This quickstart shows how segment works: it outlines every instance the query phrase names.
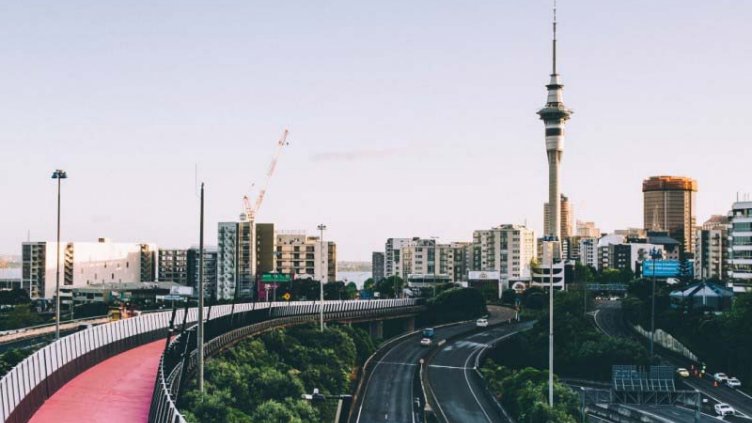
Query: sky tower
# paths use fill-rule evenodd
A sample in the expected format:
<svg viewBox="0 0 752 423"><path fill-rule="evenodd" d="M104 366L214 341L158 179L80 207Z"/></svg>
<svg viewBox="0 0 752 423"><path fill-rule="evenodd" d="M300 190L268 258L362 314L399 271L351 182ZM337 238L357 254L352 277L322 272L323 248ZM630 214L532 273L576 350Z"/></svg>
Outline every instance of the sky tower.
<svg viewBox="0 0 752 423"><path fill-rule="evenodd" d="M552 72L549 84L547 86L548 93L546 105L536 113L545 124L545 136L549 170L549 195L548 200L550 217L547 225L544 229L544 236L553 237L557 240L561 240L561 206L559 180L559 168L563 152L564 140L564 125L573 112L563 104L563 89L557 69L557 47L556 30L557 26L556 15L556 3L554 3L553 16L552 61Z"/></svg>

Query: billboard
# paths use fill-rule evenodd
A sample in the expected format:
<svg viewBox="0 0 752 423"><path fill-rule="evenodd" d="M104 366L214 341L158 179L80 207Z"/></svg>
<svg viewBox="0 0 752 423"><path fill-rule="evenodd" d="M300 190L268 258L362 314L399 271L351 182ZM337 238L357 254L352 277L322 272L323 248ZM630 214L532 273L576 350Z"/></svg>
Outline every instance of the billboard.
<svg viewBox="0 0 752 423"><path fill-rule="evenodd" d="M671 278L680 276L681 272L680 260L669 259L667 260L645 260L642 264L642 276L645 278L651 278L654 276L657 278ZM692 266L688 266L689 276L691 276L691 272Z"/></svg>

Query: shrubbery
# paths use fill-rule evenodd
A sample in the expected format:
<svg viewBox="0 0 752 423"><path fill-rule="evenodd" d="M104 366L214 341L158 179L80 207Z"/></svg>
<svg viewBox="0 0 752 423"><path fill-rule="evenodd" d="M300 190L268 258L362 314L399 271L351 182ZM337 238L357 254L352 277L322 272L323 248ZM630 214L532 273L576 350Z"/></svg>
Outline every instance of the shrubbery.
<svg viewBox="0 0 752 423"><path fill-rule="evenodd" d="M488 314L486 306L485 298L479 290L472 288L453 288L443 292L435 297L428 300L427 304L428 308L426 315L428 320L433 323L440 323L472 319Z"/></svg>
<svg viewBox="0 0 752 423"><path fill-rule="evenodd" d="M300 398L303 393L311 393L316 387L324 394L338 395L351 392L351 376L355 367L363 362L375 349L370 337L364 331L346 326L332 326L322 333L313 325L275 330L256 338L249 338L207 362L205 374L206 383L203 397L195 390L190 390L181 399L181 406L188 420L194 422L311 422L332 420L335 404L328 402L315 406Z"/></svg>

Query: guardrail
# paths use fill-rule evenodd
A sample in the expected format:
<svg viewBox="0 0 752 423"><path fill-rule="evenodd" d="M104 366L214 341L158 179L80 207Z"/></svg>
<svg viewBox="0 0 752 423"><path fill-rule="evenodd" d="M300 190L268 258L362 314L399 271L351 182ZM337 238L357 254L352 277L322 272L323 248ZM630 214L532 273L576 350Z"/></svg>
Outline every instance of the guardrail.
<svg viewBox="0 0 752 423"><path fill-rule="evenodd" d="M93 366L113 356L135 347L166 337L171 316L171 310L145 314L127 319L105 324L80 331L64 337L40 349L22 361L0 380L0 422L19 423L28 421L42 404L64 385L76 376ZM283 314L282 309L309 310L316 304L314 311L318 312L318 303L311 302L279 303L247 303L232 305L213 306L207 312L210 319L209 323L226 317L233 321L243 314L255 310L266 310L268 317ZM195 324L197 317L197 310L191 307L185 316L185 310L177 310L175 321L181 326ZM404 300L380 300L376 301L358 301L364 309L367 303L381 304L386 308L387 302ZM330 311L334 309L334 304L341 301L327 301L324 309Z"/></svg>
<svg viewBox="0 0 752 423"><path fill-rule="evenodd" d="M319 318L319 302L302 302L293 304L285 303L275 303L270 307L249 310L231 315L214 318L206 323L204 351L206 356L210 356L248 336L279 327L315 321ZM177 408L176 402L187 375L193 371L197 365L198 349L196 345L195 324L170 342L160 361L155 389L150 410L149 422L184 423L185 419ZM324 305L325 320L356 320L418 313L422 308L418 299L392 299L384 300L327 301Z"/></svg>

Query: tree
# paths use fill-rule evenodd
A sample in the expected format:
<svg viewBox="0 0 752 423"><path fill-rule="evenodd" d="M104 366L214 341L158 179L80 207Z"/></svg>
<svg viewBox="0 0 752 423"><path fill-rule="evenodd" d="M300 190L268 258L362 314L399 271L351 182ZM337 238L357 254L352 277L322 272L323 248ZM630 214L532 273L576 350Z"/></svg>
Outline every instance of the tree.
<svg viewBox="0 0 752 423"><path fill-rule="evenodd" d="M4 290L0 291L0 304L7 305L26 304L31 302L29 295L26 290L18 288L14 288L10 290Z"/></svg>
<svg viewBox="0 0 752 423"><path fill-rule="evenodd" d="M591 267L584 265L576 261L574 271L574 283L590 283L594 282L595 278L595 273Z"/></svg>
<svg viewBox="0 0 752 423"><path fill-rule="evenodd" d="M4 316L0 317L0 330L8 330L31 326L38 324L42 321L41 317L31 308L29 304L17 304L8 312Z"/></svg>
<svg viewBox="0 0 752 423"><path fill-rule="evenodd" d="M429 321L436 323L464 320L479 317L488 313L484 297L480 291L474 288L452 288L428 300L428 311L425 313Z"/></svg>

